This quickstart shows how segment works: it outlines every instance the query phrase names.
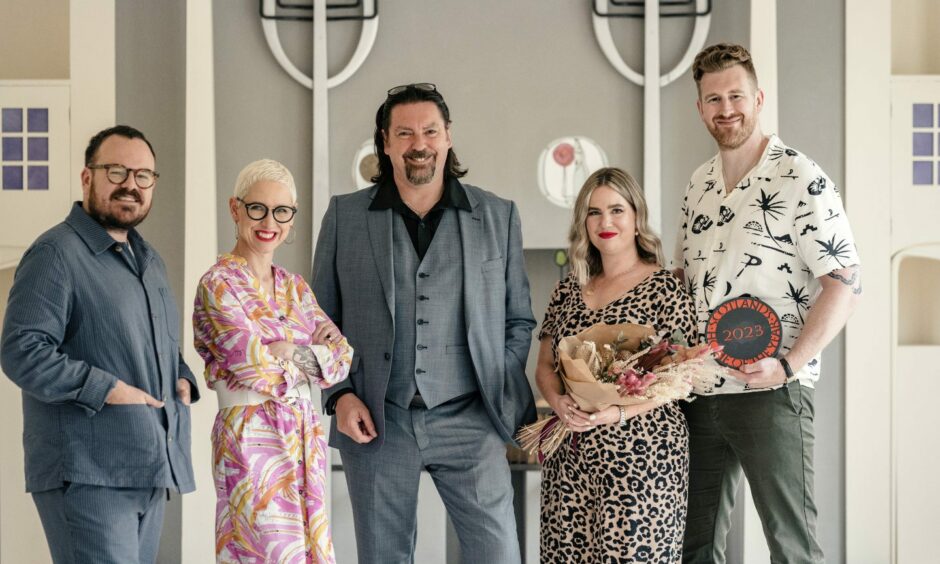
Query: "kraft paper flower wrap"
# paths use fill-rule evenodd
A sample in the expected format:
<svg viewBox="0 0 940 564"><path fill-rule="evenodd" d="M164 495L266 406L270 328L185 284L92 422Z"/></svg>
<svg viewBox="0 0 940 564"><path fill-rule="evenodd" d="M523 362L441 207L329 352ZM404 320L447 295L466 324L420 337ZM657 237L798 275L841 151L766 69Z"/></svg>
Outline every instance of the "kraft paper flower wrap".
<svg viewBox="0 0 940 564"><path fill-rule="evenodd" d="M657 335L652 327L634 324L626 324L614 325L598 324L574 336L564 337L558 344L559 365L567 393L573 397L581 410L590 413L600 411L612 405L630 405L644 402L646 399L623 397L618 393L618 384L599 381L595 375L600 370L596 364L600 361L595 354L588 356L591 352L596 353L597 348L614 343L619 338L623 339L624 348L631 351L638 351L643 339Z"/></svg>
<svg viewBox="0 0 940 564"><path fill-rule="evenodd" d="M650 326L624 323L615 325L597 324L578 334L561 339L557 347L560 372L567 392L577 403L580 410L591 413L603 410L612 405L625 406L654 401L664 404L674 400L686 399L694 392L701 393L710 391L724 371L710 359L719 349L705 344L689 348L661 336ZM537 453L540 462L553 453L572 432L557 416L553 415L521 429L516 436L524 450ZM624 396L619 393L620 387L624 389Z"/></svg>

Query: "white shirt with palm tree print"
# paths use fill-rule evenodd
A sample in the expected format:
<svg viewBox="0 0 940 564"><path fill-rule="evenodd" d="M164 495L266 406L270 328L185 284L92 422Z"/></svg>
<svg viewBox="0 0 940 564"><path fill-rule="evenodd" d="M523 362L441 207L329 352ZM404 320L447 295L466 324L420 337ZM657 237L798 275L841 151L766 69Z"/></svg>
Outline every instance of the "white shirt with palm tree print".
<svg viewBox="0 0 940 564"><path fill-rule="evenodd" d="M759 161L726 198L721 159L717 155L697 169L691 179L684 198L676 260L684 268L686 288L694 298L700 337L703 341L707 323L712 310L729 299L746 295L759 298L772 307L780 318L782 333L779 356L788 352L801 332L804 322L821 289L818 278L838 269L860 264L853 236L837 187L814 161L785 145L776 135L772 135ZM795 374L803 384L812 387L819 377L820 361L818 354ZM741 382L730 378L715 388L715 393L737 393L747 391Z"/></svg>

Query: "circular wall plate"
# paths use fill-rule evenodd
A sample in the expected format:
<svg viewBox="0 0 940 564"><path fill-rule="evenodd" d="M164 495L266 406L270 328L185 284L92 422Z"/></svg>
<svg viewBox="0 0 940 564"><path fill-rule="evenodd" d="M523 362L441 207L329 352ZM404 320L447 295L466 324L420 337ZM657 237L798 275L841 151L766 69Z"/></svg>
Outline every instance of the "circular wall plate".
<svg viewBox="0 0 940 564"><path fill-rule="evenodd" d="M378 173L379 168L378 159L374 151L374 141L371 139L364 142L357 151L353 160L352 167L352 176L358 190L366 188L373 184L371 178Z"/></svg>
<svg viewBox="0 0 940 564"><path fill-rule="evenodd" d="M538 183L541 194L554 204L564 208L571 209L582 185L591 173L608 165L607 156L601 147L591 139L580 136L570 136L554 140L542 151L538 164Z"/></svg>

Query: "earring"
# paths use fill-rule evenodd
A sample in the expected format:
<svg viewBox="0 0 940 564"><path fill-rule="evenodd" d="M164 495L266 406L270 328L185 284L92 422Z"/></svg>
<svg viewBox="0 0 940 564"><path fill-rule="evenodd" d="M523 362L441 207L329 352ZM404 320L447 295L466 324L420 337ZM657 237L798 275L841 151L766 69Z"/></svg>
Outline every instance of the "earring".
<svg viewBox="0 0 940 564"><path fill-rule="evenodd" d="M639 232L637 229L635 232L635 237L638 237L639 236Z"/></svg>
<svg viewBox="0 0 940 564"><path fill-rule="evenodd" d="M288 236L287 239L286 237L284 242L289 245L293 243L296 239L296 232L291 228Z"/></svg>

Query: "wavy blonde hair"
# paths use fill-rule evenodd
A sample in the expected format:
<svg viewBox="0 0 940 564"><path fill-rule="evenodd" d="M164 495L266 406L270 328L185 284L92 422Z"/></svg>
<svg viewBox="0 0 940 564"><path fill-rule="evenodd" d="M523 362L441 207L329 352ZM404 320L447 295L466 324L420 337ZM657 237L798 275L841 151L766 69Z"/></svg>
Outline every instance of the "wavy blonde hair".
<svg viewBox="0 0 940 564"><path fill-rule="evenodd" d="M634 177L622 169L610 167L597 170L585 181L576 199L569 235L569 248L568 252L571 271L581 286L585 285L590 278L604 272L599 251L591 242L586 227L586 222L590 199L595 189L605 186L613 190L625 199L635 213L637 230L636 243L639 256L644 263L664 265L661 240L649 227L647 206L642 189Z"/></svg>

